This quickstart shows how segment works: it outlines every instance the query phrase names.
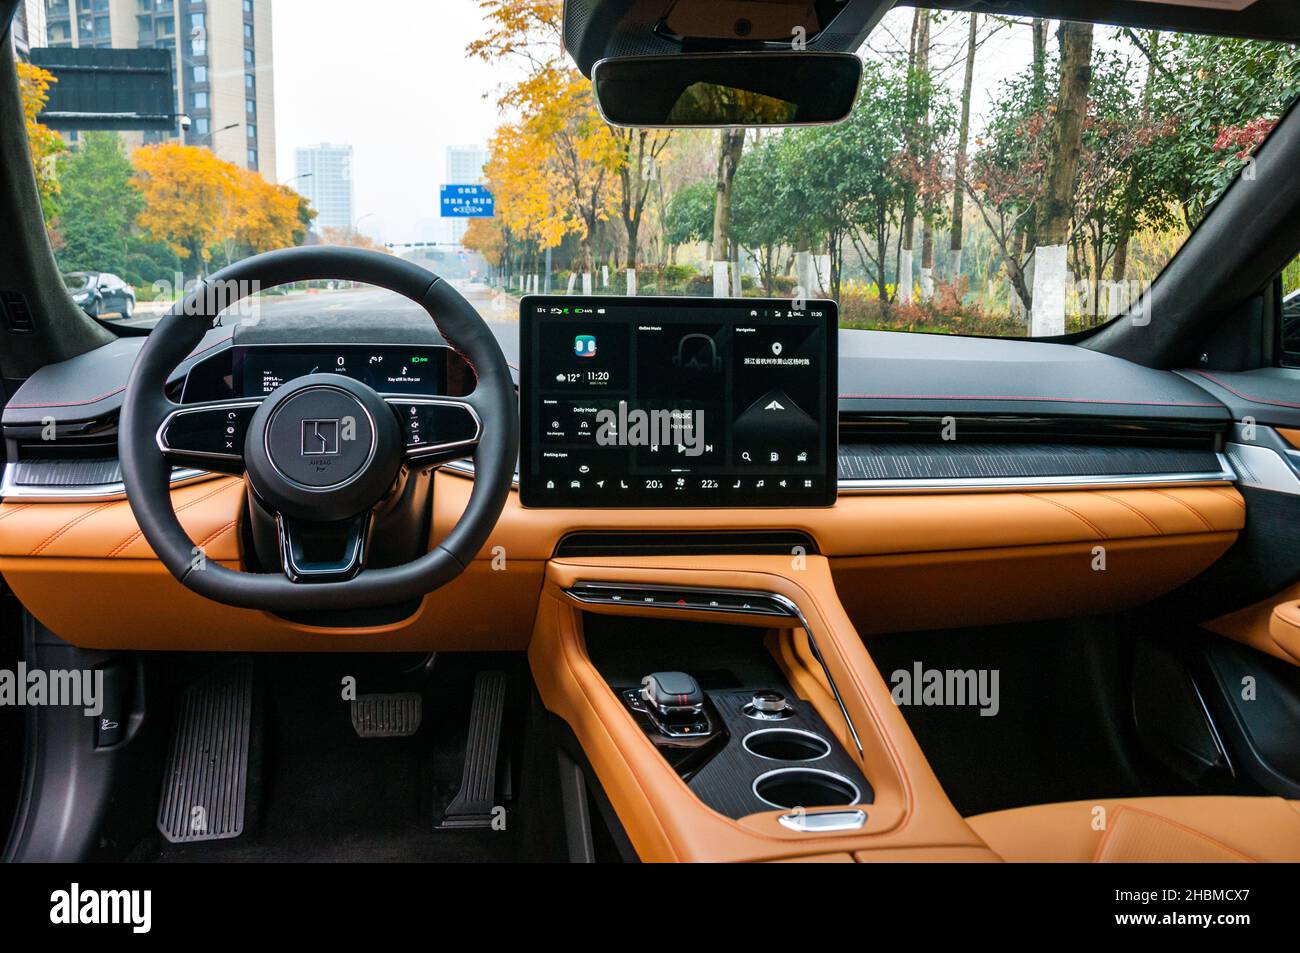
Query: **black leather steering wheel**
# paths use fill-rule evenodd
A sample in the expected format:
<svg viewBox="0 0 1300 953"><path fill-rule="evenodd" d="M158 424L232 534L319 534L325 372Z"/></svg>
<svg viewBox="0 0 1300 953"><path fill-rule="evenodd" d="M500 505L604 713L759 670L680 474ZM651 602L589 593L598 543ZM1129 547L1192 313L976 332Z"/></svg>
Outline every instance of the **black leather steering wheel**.
<svg viewBox="0 0 1300 953"><path fill-rule="evenodd" d="M518 451L518 404L508 365L497 341L475 309L447 282L416 265L392 256L353 248L320 246L276 251L248 258L209 277L167 313L149 335L130 373L120 418L119 451L128 502L146 540L172 575L191 590L223 604L278 612L373 607L415 600L459 576L489 538L510 491ZM464 357L477 377L476 387L468 397L386 398L358 381L335 374L315 374L289 381L264 398L181 405L164 393L169 376L216 323L219 311L253 292L280 284L313 279L354 280L390 290L422 305L447 343ZM208 457L228 470L245 472L252 494L277 523L284 572L240 572L206 559L181 526L170 501L172 466ZM387 568L363 568L371 514L408 469L472 455L476 476L469 503L455 527L428 552L411 562ZM300 541L322 527L354 533L355 545L337 565L313 565Z"/></svg>

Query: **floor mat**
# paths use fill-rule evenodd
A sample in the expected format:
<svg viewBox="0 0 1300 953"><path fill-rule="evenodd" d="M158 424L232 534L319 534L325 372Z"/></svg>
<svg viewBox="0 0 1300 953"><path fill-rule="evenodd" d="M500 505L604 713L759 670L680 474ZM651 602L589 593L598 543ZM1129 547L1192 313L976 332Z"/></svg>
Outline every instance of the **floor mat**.
<svg viewBox="0 0 1300 953"><path fill-rule="evenodd" d="M1133 634L1113 619L1062 621L868 637L868 650L891 691L906 678L914 682L916 670L997 672L997 712L983 716L979 705L904 704L900 709L954 806L965 816L1019 806L1091 798L1191 793L1140 748L1131 716L1131 663Z"/></svg>
<svg viewBox="0 0 1300 953"><path fill-rule="evenodd" d="M136 848L130 859L160 861L551 861L564 859L554 755L544 741L545 725L530 706L530 683L524 656L440 655L429 679L421 688L424 713L420 730L407 737L359 738L353 727L349 702L342 697L346 679L354 678L358 692L391 691L399 681L399 656L269 656L255 659L260 697L254 731L263 748L250 762L249 813L244 836L230 841L172 846L150 838ZM459 787L475 673L487 667L510 672L512 693L506 714L514 796L506 805L505 830L435 830L435 823Z"/></svg>

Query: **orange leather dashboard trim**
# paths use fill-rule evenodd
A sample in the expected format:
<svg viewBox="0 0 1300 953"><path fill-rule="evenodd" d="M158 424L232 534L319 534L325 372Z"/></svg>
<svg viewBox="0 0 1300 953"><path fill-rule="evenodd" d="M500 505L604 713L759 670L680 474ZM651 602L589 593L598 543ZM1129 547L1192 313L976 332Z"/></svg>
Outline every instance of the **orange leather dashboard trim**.
<svg viewBox="0 0 1300 953"><path fill-rule="evenodd" d="M1292 446L1300 449L1300 429L1276 428L1279 435Z"/></svg>
<svg viewBox="0 0 1300 953"><path fill-rule="evenodd" d="M0 507L0 557L155 559L154 553L144 539L126 500L106 502L66 503L3 503ZM172 489L172 504L184 529L193 541L203 549L208 558L223 561L238 560L240 554L236 529L244 499L244 480L234 477L223 477Z"/></svg>
<svg viewBox="0 0 1300 953"><path fill-rule="evenodd" d="M216 605L186 591L156 562L125 501L101 503L0 502L0 570L25 606L62 638L87 647L200 650L394 650L523 649L528 643L545 563L565 533L583 529L793 529L808 532L831 561L852 613L871 632L1107 611L1148 600L1205 569L1235 538L1244 521L1244 502L1232 486L1147 489L842 497L832 508L755 510L528 510L512 494L497 527L478 559L463 576L430 597L411 619L374 629L315 630L271 616ZM173 489L172 500L182 524L210 558L233 566L239 560L239 521L245 499L240 478L222 477ZM444 536L465 507L472 481L444 471L435 478L434 537ZM1095 545L1105 545L1113 570L1100 574L1089 569ZM114 606L114 625L105 624L103 606ZM912 598L919 584L926 586L926 600ZM504 571L494 571L494 554L505 561Z"/></svg>
<svg viewBox="0 0 1300 953"><path fill-rule="evenodd" d="M1237 611L1204 623L1203 628L1238 641L1253 648L1295 665L1300 665L1300 583L1296 583L1274 596Z"/></svg>
<svg viewBox="0 0 1300 953"><path fill-rule="evenodd" d="M1231 485L1043 492L845 495L831 508L634 510L602 509L525 509L513 493L485 549L501 545L514 559L548 559L564 534L586 530L800 530L815 538L822 555L837 557L983 549L1238 532L1244 525L1244 500ZM444 471L435 483L435 527L444 534L464 510L473 481Z"/></svg>
<svg viewBox="0 0 1300 953"><path fill-rule="evenodd" d="M530 666L545 706L571 726L641 859L656 861L752 861L909 847L983 847L949 803L836 596L827 559L809 556L803 570L793 570L786 556L647 559L559 560L550 562L529 654ZM644 735L588 658L583 638L581 610L561 591L579 580L634 582L684 586L705 585L776 592L796 602L805 614L864 745L860 765L875 791L875 803L866 806L867 824L861 831L812 836L788 830L776 822L782 811L761 812L735 821L716 813L699 801ZM833 729L844 724L838 709L828 708L825 693L813 692L810 699ZM802 666L801 639L789 631L778 637L794 640L780 659L783 666ZM810 672L795 682L802 691L820 679Z"/></svg>

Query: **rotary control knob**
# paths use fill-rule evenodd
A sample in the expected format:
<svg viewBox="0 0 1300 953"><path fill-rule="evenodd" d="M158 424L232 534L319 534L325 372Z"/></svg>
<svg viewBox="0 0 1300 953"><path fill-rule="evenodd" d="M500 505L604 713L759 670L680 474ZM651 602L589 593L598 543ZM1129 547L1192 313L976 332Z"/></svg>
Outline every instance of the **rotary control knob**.
<svg viewBox="0 0 1300 953"><path fill-rule="evenodd" d="M748 704L744 706L744 713L749 717L761 720L780 720L791 717L793 709L789 701L782 692L775 690L761 690L755 692Z"/></svg>

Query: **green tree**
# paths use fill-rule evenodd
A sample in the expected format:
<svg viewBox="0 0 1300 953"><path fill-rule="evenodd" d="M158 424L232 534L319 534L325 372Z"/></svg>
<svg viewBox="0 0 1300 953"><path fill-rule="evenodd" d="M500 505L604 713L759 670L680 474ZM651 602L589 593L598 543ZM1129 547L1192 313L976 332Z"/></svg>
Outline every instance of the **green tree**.
<svg viewBox="0 0 1300 953"><path fill-rule="evenodd" d="M791 182L790 171L785 160L789 147L783 135L769 135L741 158L732 187L731 202L731 238L738 246L752 255L758 263L765 294L773 295L777 266L777 254L779 247L793 240L798 230L795 218L800 210L788 192Z"/></svg>
<svg viewBox="0 0 1300 953"><path fill-rule="evenodd" d="M789 182L784 210L791 218L788 240L797 245L824 244L831 256L830 293L839 298L846 244L852 245L875 270L880 297L886 299L886 267L889 233L903 218L910 197L916 198L916 164L908 160L909 114L898 106L907 101L908 76L875 62L866 62L859 100L848 120L837 125L793 130L779 139Z"/></svg>
<svg viewBox="0 0 1300 953"><path fill-rule="evenodd" d="M663 223L665 242L671 247L711 240L713 233L713 220L716 201L716 187L712 181L700 181L683 187L673 195L668 204Z"/></svg>
<svg viewBox="0 0 1300 953"><path fill-rule="evenodd" d="M64 271L109 271L120 275L131 270L127 266L132 251L133 222L143 205L140 194L131 182L133 169L124 152L119 136L112 132L89 132L77 150L64 156L59 162L58 175L61 185L59 230L63 243L57 257Z"/></svg>
<svg viewBox="0 0 1300 953"><path fill-rule="evenodd" d="M1154 173L1162 177L1172 197L1178 202L1187 228L1196 227L1212 204L1240 173L1248 156L1266 137L1300 91L1300 49L1294 45L1185 34L1165 34L1157 50L1130 32L1129 37L1154 64L1153 105L1156 117L1172 124L1173 134L1165 138L1148 158Z"/></svg>

